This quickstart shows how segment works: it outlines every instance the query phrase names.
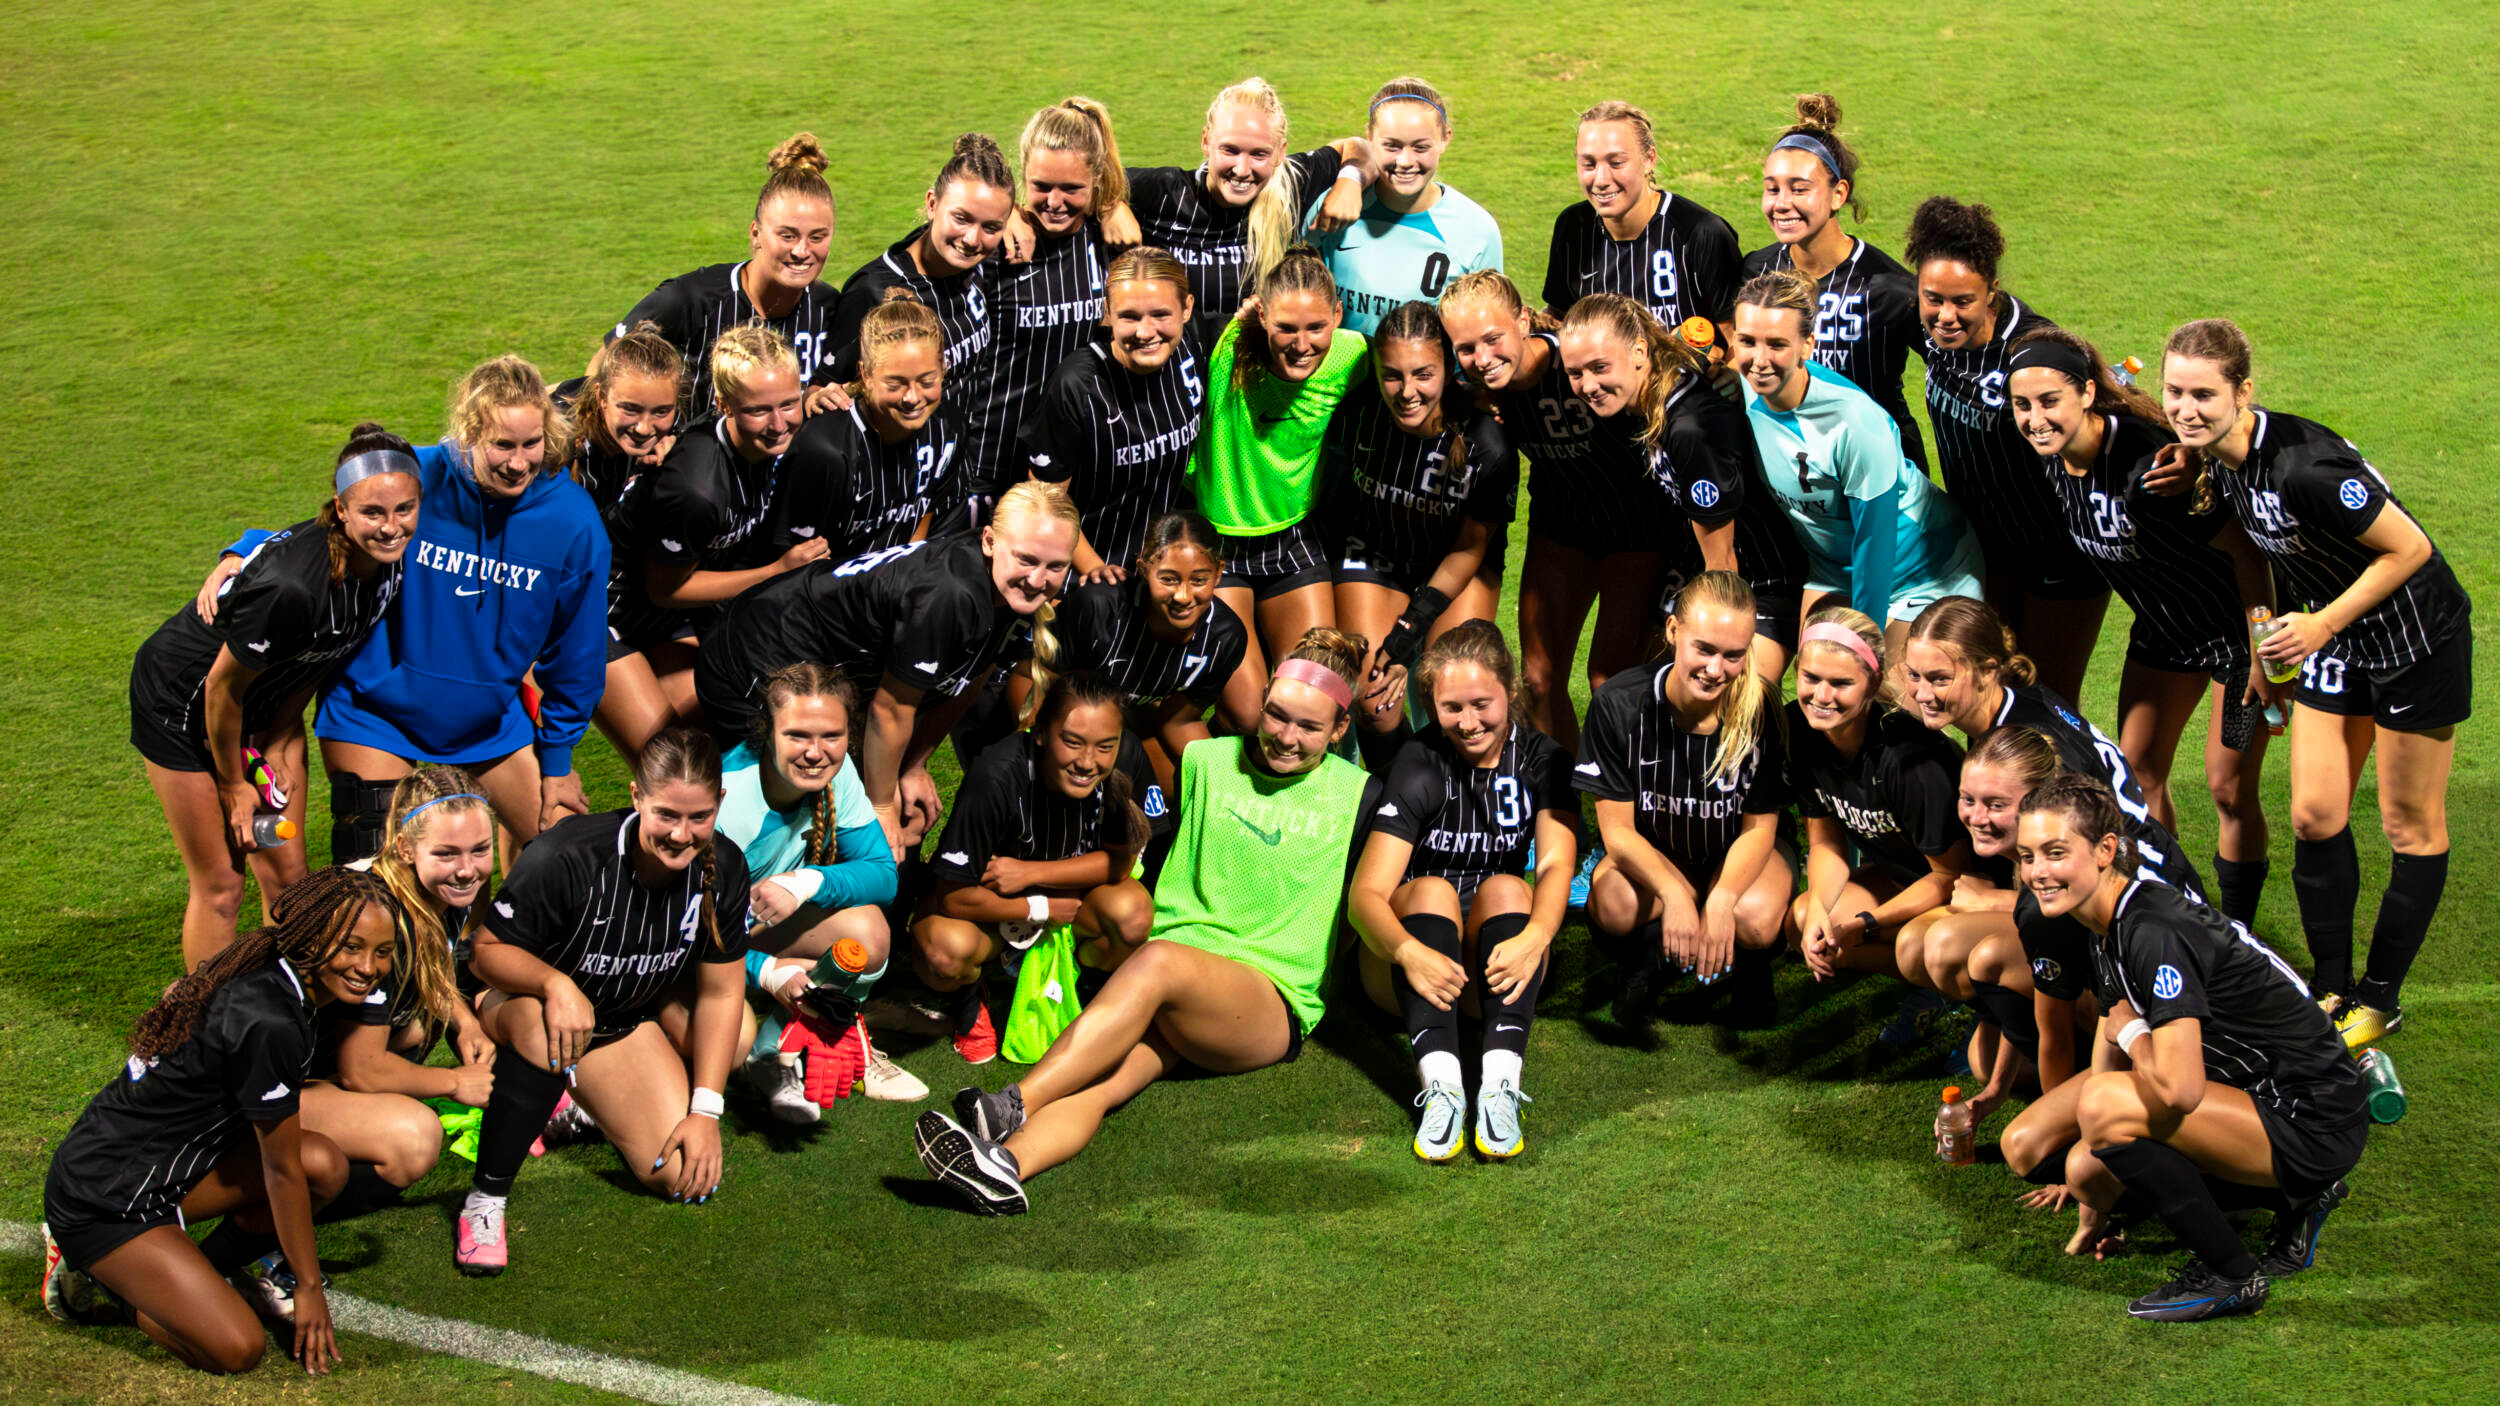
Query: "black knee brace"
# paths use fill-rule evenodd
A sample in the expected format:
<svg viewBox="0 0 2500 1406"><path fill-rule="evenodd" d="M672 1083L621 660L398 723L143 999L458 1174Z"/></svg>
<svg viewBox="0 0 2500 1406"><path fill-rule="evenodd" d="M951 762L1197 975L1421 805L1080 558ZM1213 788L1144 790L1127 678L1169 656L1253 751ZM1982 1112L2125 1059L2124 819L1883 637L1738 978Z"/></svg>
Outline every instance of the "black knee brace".
<svg viewBox="0 0 2500 1406"><path fill-rule="evenodd" d="M346 864L378 854L397 783L396 779L376 781L333 769L327 773L331 784L332 864Z"/></svg>

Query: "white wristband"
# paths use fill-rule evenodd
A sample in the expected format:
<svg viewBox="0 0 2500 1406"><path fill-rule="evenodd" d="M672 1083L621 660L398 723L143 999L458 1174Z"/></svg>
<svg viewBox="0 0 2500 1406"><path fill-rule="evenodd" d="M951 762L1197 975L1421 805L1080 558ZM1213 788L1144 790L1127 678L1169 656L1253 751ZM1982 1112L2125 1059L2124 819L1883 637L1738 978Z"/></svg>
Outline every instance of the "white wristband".
<svg viewBox="0 0 2500 1406"><path fill-rule="evenodd" d="M2121 1029L2117 1038L2118 1047L2123 1051L2131 1051L2132 1045L2140 1038L2149 1034L2151 1030L2149 1022L2142 1018L2137 1018Z"/></svg>
<svg viewBox="0 0 2500 1406"><path fill-rule="evenodd" d="M693 1089L690 1096L688 1112L690 1116L698 1115L718 1120L726 1109L722 1092L698 1086Z"/></svg>
<svg viewBox="0 0 2500 1406"><path fill-rule="evenodd" d="M1038 924L1047 924L1050 920L1049 899L1037 894L1028 896L1025 901L1028 921Z"/></svg>
<svg viewBox="0 0 2500 1406"><path fill-rule="evenodd" d="M1335 179L1339 182L1354 181L1359 183L1362 179L1362 173L1359 167L1351 163L1343 164Z"/></svg>

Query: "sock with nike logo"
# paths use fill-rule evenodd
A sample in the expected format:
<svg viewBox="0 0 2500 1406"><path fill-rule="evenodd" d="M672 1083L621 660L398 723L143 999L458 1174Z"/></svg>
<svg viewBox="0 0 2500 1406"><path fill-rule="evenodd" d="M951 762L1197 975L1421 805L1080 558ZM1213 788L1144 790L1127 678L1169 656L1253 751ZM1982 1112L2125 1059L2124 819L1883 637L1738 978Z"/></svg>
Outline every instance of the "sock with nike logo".
<svg viewBox="0 0 2500 1406"><path fill-rule="evenodd" d="M490 1196L508 1196L531 1143L541 1135L566 1087L565 1078L507 1047L498 1050L493 1071L493 1091L481 1120L473 1188Z"/></svg>
<svg viewBox="0 0 2500 1406"><path fill-rule="evenodd" d="M1410 1050L1420 1064L1436 1055L1445 1056L1452 1065L1456 1060L1457 1013L1454 1002L1450 1009L1439 1009L1412 986L1402 966L1392 965L1392 983L1404 1015L1410 1039ZM1426 947L1456 962L1461 956L1460 929L1456 922L1434 914L1411 914L1402 920L1407 932Z"/></svg>
<svg viewBox="0 0 2500 1406"><path fill-rule="evenodd" d="M1505 998L1496 999L1488 973L1490 956L1502 943L1518 936L1529 924L1528 914L1508 913L1488 918L1481 928L1477 945L1474 976L1482 994L1484 1018L1483 1049L1487 1080L1493 1078L1496 1053L1506 1055L1505 1065L1514 1065L1524 1054L1537 1000L1551 961L1542 956L1534 972Z"/></svg>
<svg viewBox="0 0 2500 1406"><path fill-rule="evenodd" d="M2353 994L2360 1003L2378 1010L2394 1010L2399 1006L2402 984L2425 940L2429 926L2442 898L2448 869L2448 853L2432 855L2393 854L2390 875L2376 921L2364 977Z"/></svg>

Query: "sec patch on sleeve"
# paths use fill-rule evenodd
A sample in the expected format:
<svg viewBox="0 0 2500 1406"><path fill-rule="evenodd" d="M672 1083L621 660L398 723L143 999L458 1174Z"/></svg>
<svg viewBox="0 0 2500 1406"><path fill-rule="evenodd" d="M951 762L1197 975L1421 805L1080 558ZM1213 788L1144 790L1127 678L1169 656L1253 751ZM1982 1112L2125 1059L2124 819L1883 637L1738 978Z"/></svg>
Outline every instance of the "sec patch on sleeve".
<svg viewBox="0 0 2500 1406"><path fill-rule="evenodd" d="M2180 971L2174 966L2165 964L2159 967L2155 975L2153 990L2156 997L2165 1000L2174 999L2181 993L2184 983Z"/></svg>

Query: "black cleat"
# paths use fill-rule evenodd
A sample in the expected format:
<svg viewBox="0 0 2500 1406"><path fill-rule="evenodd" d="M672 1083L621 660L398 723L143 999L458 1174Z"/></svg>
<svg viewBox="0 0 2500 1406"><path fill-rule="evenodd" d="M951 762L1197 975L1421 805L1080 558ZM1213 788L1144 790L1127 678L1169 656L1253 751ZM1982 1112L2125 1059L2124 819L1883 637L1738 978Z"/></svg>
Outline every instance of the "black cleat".
<svg viewBox="0 0 2500 1406"><path fill-rule="evenodd" d="M2128 1312L2136 1318L2161 1321L2192 1321L2255 1313L2264 1304L2270 1285L2262 1271L2246 1279L2229 1279L2199 1260L2190 1260L2173 1280L2151 1293L2128 1303Z"/></svg>
<svg viewBox="0 0 2500 1406"><path fill-rule="evenodd" d="M915 1125L915 1140L919 1159L932 1176L961 1193L978 1213L997 1216L1025 1214L1029 1207L1014 1157L1002 1147L963 1128L943 1113L932 1111L921 1114Z"/></svg>
<svg viewBox="0 0 2500 1406"><path fill-rule="evenodd" d="M2328 1215L2350 1196L2350 1188L2346 1182L2339 1180L2319 1196L2278 1214L2273 1244L2259 1262L2260 1272L2269 1279L2280 1279L2307 1269L2314 1264L2323 1225Z"/></svg>
<svg viewBox="0 0 2500 1406"><path fill-rule="evenodd" d="M1611 1006L1614 1023L1629 1030L1645 1031L1653 1024L1659 996L1669 980L1664 961L1654 959L1629 972L1618 991Z"/></svg>
<svg viewBox="0 0 2500 1406"><path fill-rule="evenodd" d="M986 1092L976 1087L965 1087L954 1096L953 1105L958 1120L973 1133L988 1142L1002 1142L1024 1124L1025 1116L1020 1087L1014 1083L996 1092Z"/></svg>

